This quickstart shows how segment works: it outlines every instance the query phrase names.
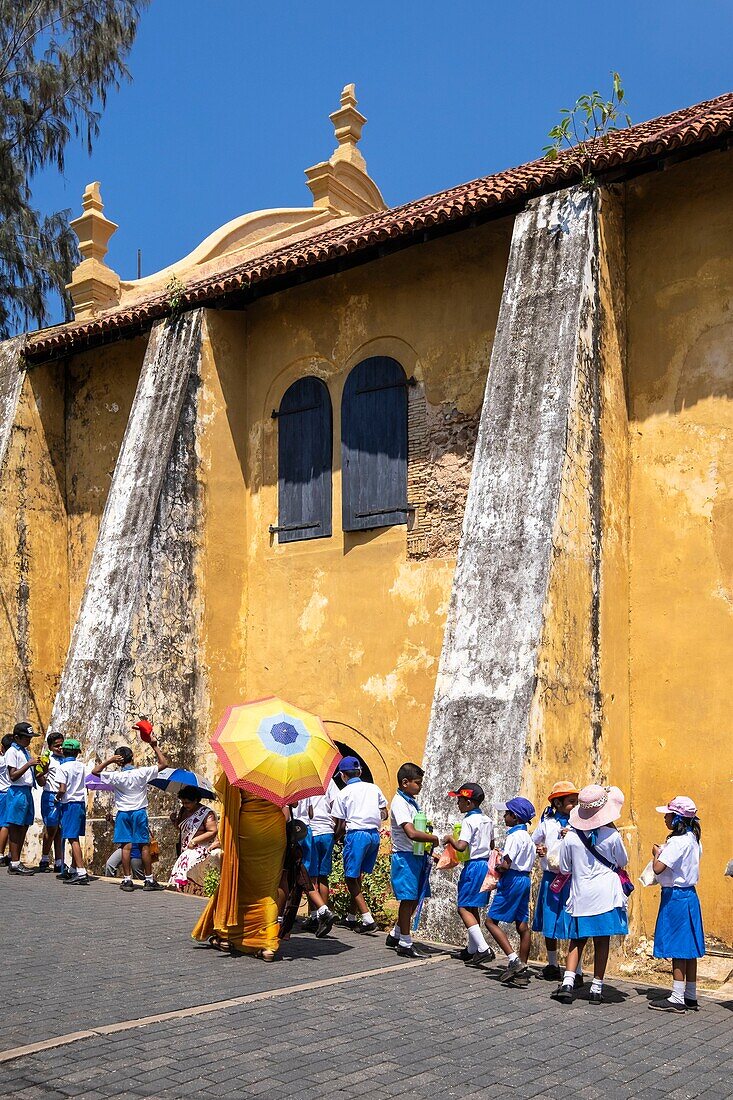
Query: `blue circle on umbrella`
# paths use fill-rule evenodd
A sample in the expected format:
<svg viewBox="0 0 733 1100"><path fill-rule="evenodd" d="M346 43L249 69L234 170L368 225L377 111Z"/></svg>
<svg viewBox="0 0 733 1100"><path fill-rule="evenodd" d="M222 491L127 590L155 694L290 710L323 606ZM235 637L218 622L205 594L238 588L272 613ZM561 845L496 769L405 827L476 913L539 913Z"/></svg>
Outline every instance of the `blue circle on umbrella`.
<svg viewBox="0 0 733 1100"><path fill-rule="evenodd" d="M261 720L258 729L258 734L263 744L267 749L275 754L286 757L292 756L304 751L312 737L302 721L291 715L282 712Z"/></svg>

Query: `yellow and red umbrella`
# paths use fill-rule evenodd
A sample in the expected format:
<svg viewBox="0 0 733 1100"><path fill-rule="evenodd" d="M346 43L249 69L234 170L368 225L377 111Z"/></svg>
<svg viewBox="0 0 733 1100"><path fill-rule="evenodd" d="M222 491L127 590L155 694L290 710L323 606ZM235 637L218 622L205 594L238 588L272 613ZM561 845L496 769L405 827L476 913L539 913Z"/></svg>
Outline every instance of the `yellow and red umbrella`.
<svg viewBox="0 0 733 1100"><path fill-rule="evenodd" d="M270 697L227 708L212 739L212 745L230 782L248 792L281 806L323 793L337 768L341 755L318 716L291 705L276 697Z"/></svg>

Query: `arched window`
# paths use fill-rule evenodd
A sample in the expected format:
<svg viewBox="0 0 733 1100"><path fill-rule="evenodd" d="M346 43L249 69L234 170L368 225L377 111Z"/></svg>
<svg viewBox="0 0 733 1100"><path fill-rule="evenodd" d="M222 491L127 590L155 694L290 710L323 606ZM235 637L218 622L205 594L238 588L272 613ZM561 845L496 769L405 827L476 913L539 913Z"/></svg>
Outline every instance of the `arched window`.
<svg viewBox="0 0 733 1100"><path fill-rule="evenodd" d="M328 389L320 379L309 376L298 380L287 389L277 411L272 414L278 420L278 526L271 529L281 543L331 536L332 531L331 473L332 465L332 412Z"/></svg>
<svg viewBox="0 0 733 1100"><path fill-rule="evenodd" d="M407 380L402 366L393 358L376 356L364 360L354 367L346 381L342 404L342 479L343 527L347 532L406 523L410 510L407 500L407 387L411 382Z"/></svg>

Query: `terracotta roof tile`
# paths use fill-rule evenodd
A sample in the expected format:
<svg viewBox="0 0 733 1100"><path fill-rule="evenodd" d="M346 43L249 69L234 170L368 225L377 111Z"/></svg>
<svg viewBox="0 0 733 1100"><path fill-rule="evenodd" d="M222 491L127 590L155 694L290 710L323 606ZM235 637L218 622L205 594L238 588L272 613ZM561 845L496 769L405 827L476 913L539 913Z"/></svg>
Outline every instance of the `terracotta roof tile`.
<svg viewBox="0 0 733 1100"><path fill-rule="evenodd" d="M464 221L494 208L511 207L532 197L577 182L581 176L576 158L565 152L554 161L541 159L471 182L301 238L234 265L229 271L189 282L180 296L183 307L209 302L268 283L294 271L312 269L312 277L318 276L318 268L342 257L369 250L384 242L402 240L406 243L426 229L441 224ZM717 98L610 134L592 155L592 171L597 175L665 157L681 148L702 149L709 143L733 132L733 92ZM128 307L114 309L86 323L70 323L45 330L29 340L26 357L35 361L85 348L115 333L122 334L170 313L167 293L158 294Z"/></svg>

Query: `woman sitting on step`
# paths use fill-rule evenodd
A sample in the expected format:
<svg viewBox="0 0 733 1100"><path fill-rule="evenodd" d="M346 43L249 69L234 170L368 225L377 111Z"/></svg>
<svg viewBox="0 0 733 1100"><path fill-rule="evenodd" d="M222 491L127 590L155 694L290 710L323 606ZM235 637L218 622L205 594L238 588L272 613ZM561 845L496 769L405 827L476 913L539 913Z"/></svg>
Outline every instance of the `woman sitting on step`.
<svg viewBox="0 0 733 1100"><path fill-rule="evenodd" d="M172 869L168 885L180 891L203 895L204 874L212 867L219 867L221 863L221 849L218 838L218 817L208 805L202 805L202 795L196 787L186 786L181 788L178 796L182 806L177 814L171 815L171 819L180 831L180 853Z"/></svg>

